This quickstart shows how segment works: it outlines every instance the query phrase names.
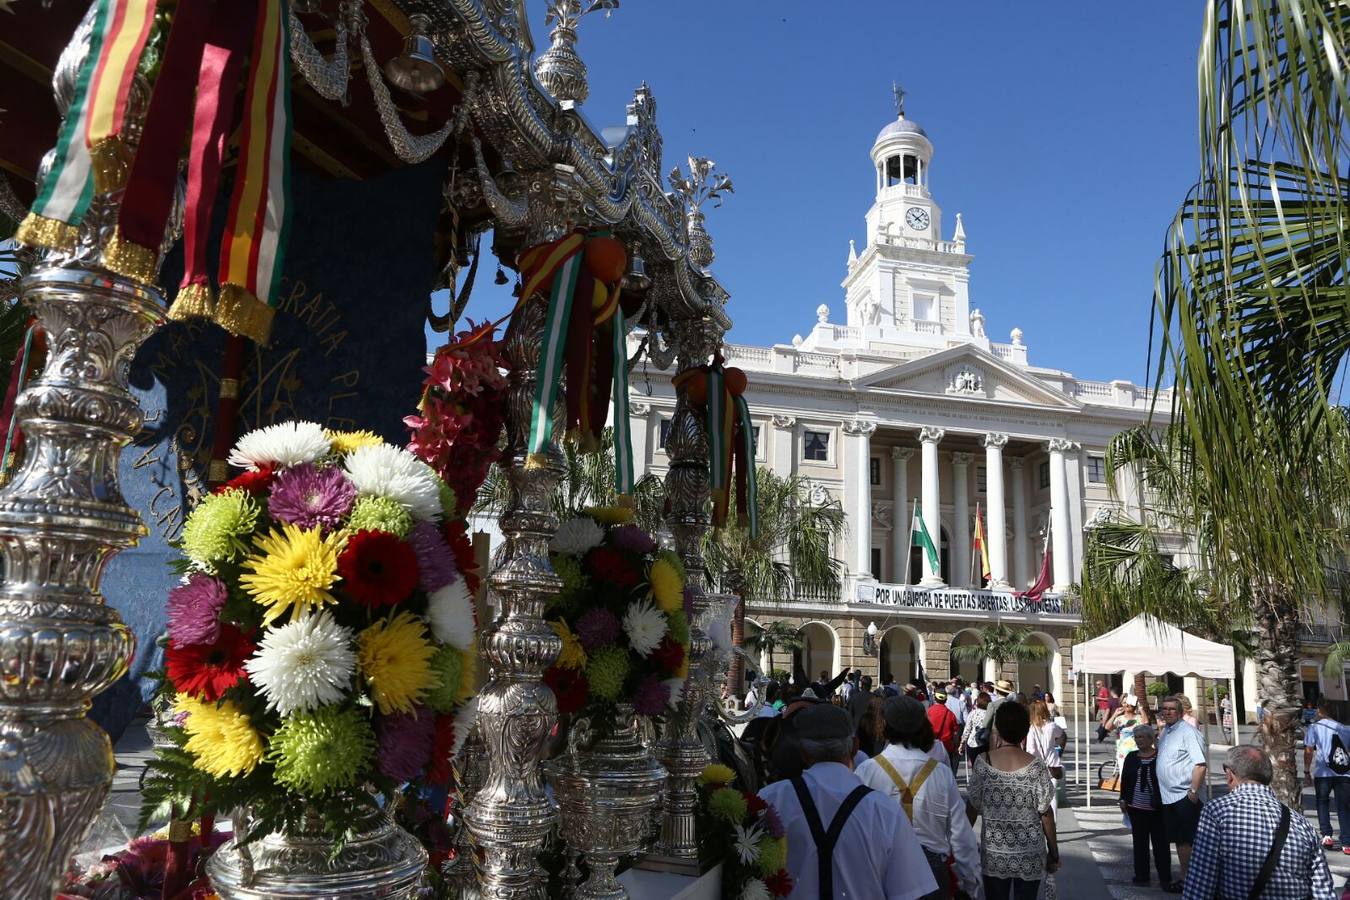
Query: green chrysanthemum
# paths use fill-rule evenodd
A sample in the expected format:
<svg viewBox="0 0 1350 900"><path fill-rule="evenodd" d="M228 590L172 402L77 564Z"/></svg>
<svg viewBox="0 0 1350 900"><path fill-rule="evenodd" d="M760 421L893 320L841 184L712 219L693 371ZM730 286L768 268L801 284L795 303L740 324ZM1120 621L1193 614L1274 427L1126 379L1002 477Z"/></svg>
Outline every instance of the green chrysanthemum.
<svg viewBox="0 0 1350 900"><path fill-rule="evenodd" d="M746 801L740 791L730 788L721 788L712 792L708 801L709 810L712 815L731 824L740 824L746 816L748 809Z"/></svg>
<svg viewBox="0 0 1350 900"><path fill-rule="evenodd" d="M216 494L207 495L189 516L183 528L182 539L184 552L193 560L205 564L235 559L249 550L248 538L256 528L260 511L259 505L249 493L238 488Z"/></svg>
<svg viewBox="0 0 1350 900"><path fill-rule="evenodd" d="M317 794L340 788L353 787L361 781L375 748L375 737L368 720L355 709L342 710L335 707L322 707L310 713L297 714L287 718L271 738L268 759L274 764L277 781L295 791L307 794Z"/></svg>
<svg viewBox="0 0 1350 900"><path fill-rule="evenodd" d="M765 837L759 844L759 865L761 874L766 877L770 876L787 866L787 843L785 837L779 838Z"/></svg>
<svg viewBox="0 0 1350 900"><path fill-rule="evenodd" d="M586 669L586 677L590 687L590 693L600 699L614 701L620 694L629 671L628 651L612 646L602 648L592 653Z"/></svg>
<svg viewBox="0 0 1350 900"><path fill-rule="evenodd" d="M689 625L687 617L682 609L668 614L668 631L671 638L678 643L688 645L690 641Z"/></svg>
<svg viewBox="0 0 1350 900"><path fill-rule="evenodd" d="M357 498L346 525L351 531L366 530L376 530L389 532L400 538L405 538L411 530L413 523L411 514L398 500L388 497L366 495Z"/></svg>
<svg viewBox="0 0 1350 900"><path fill-rule="evenodd" d="M439 713L449 712L456 706L460 698L461 674L463 656L455 647L444 645L438 648L431 661L431 665L436 677L436 683L424 697L424 701L430 708Z"/></svg>
<svg viewBox="0 0 1350 900"><path fill-rule="evenodd" d="M453 489L443 480L438 478L439 497L442 514L446 520L453 520L457 518L458 499Z"/></svg>
<svg viewBox="0 0 1350 900"><path fill-rule="evenodd" d="M581 591L585 588L587 580L583 572L580 561L573 557L558 554L550 557L555 573L561 578L562 586L558 596L562 598L571 596Z"/></svg>

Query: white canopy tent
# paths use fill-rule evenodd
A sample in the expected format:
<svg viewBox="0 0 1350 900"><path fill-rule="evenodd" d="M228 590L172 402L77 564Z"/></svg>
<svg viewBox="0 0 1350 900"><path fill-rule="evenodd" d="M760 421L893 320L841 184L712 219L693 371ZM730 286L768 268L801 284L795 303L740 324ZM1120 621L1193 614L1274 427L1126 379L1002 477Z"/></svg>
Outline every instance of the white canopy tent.
<svg viewBox="0 0 1350 900"><path fill-rule="evenodd" d="M1235 659L1232 647L1197 637L1150 616L1140 615L1111 631L1072 648L1072 677L1082 679L1083 732L1080 738L1075 722L1075 752L1080 782L1086 788L1088 807L1092 804L1090 714L1095 703L1089 687L1092 675L1115 674L1129 672L1157 675L1169 673L1229 681L1229 700L1235 702ZM1238 716L1235 711L1233 718L1233 741L1237 743Z"/></svg>

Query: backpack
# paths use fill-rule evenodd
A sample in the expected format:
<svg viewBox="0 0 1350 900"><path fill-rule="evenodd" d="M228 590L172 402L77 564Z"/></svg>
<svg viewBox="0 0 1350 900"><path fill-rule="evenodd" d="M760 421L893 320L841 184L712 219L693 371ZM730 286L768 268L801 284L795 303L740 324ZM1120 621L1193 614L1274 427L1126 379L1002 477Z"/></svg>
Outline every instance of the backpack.
<svg viewBox="0 0 1350 900"><path fill-rule="evenodd" d="M1332 728L1331 742L1327 752L1326 766L1338 776L1350 774L1350 753L1341 739L1339 729Z"/></svg>

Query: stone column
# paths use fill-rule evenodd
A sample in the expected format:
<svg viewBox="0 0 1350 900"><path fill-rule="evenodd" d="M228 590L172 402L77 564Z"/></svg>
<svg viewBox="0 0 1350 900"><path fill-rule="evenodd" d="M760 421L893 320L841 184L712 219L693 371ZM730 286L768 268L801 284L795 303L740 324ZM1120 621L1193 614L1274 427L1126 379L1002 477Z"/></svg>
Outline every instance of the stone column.
<svg viewBox="0 0 1350 900"><path fill-rule="evenodd" d="M971 565L971 534L968 524L970 520L969 499L969 467L974 458L971 453L952 453L953 479L953 514L954 530L952 544L952 564L951 569L952 585L962 586L974 584L970 575Z"/></svg>
<svg viewBox="0 0 1350 900"><path fill-rule="evenodd" d="M774 472L785 477L790 474L796 474L797 445L796 436L796 418L789 415L776 414L771 418L774 429L774 437L773 454L771 458Z"/></svg>
<svg viewBox="0 0 1350 900"><path fill-rule="evenodd" d="M1007 558L1005 497L1003 474L1002 452L1008 441L1008 434L990 433L983 438L986 462L987 531L991 571L990 588L994 590L1009 590Z"/></svg>
<svg viewBox="0 0 1350 900"><path fill-rule="evenodd" d="M860 578L878 575L871 571L871 537L872 523L870 467L870 438L877 428L875 422L855 419L844 424L843 430L850 439L851 447L845 475L847 483L850 470L854 487L851 514L855 550L853 564L854 575Z"/></svg>
<svg viewBox="0 0 1350 900"><path fill-rule="evenodd" d="M909 579L911 509L908 488L908 469L914 450L910 448L893 447L891 451L893 492L892 509L892 580L898 584L907 584Z"/></svg>
<svg viewBox="0 0 1350 900"><path fill-rule="evenodd" d="M929 426L920 430L922 473L922 493L921 500L923 521L934 544L940 552L941 537L940 520L940 500L938 454L938 445L945 433L943 429ZM925 552L923 556L925 574L919 585L924 587L945 587L940 571L934 571Z"/></svg>
<svg viewBox="0 0 1350 900"><path fill-rule="evenodd" d="M1067 480L1065 468L1065 453L1076 447L1073 442L1062 439L1053 439L1046 444L1050 455L1051 526L1053 562L1053 590L1057 592L1067 589L1072 582L1072 541Z"/></svg>
<svg viewBox="0 0 1350 900"><path fill-rule="evenodd" d="M630 426L635 475L639 479L646 473L649 467L648 454L648 437L650 430L649 416L652 408L646 401L631 401L629 406L631 422Z"/></svg>
<svg viewBox="0 0 1350 900"><path fill-rule="evenodd" d="M1014 585L1018 590L1024 590L1028 585L1031 577L1030 572L1028 546L1029 525L1027 515L1025 461L1023 457L1010 457L1009 462L1012 490L1013 518L1013 541L1012 550Z"/></svg>

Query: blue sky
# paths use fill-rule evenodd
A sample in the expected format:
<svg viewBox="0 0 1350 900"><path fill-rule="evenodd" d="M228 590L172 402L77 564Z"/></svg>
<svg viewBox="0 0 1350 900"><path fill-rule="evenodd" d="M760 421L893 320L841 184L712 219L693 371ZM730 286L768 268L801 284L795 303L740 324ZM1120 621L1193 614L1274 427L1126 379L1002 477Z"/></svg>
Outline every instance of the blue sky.
<svg viewBox="0 0 1350 900"><path fill-rule="evenodd" d="M878 130L894 117L890 83L898 80L907 90L907 116L923 125L935 145L930 184L948 236L961 211L972 255L971 301L984 311L991 338L1006 341L1012 326L1023 328L1032 364L1064 369L1086 379L1145 378L1154 269L1167 224L1197 173L1195 61L1203 16L1201 3L1149 0L1124 5L1088 2L950 3L843 0L825 4L784 0L627 0L610 18L593 14L581 25L579 49L591 72L585 114L597 128L621 122L633 89L645 78L653 90L665 143L665 171L691 154L708 155L733 177L736 193L707 215L718 255L712 269L732 295L733 342L785 343L811 327L816 305L829 303L833 321L844 321L841 282L850 238L863 245L863 218L875 191L868 151ZM476 319L503 315L510 300L485 264L467 314ZM532 3L536 44L548 46L541 3Z"/></svg>

